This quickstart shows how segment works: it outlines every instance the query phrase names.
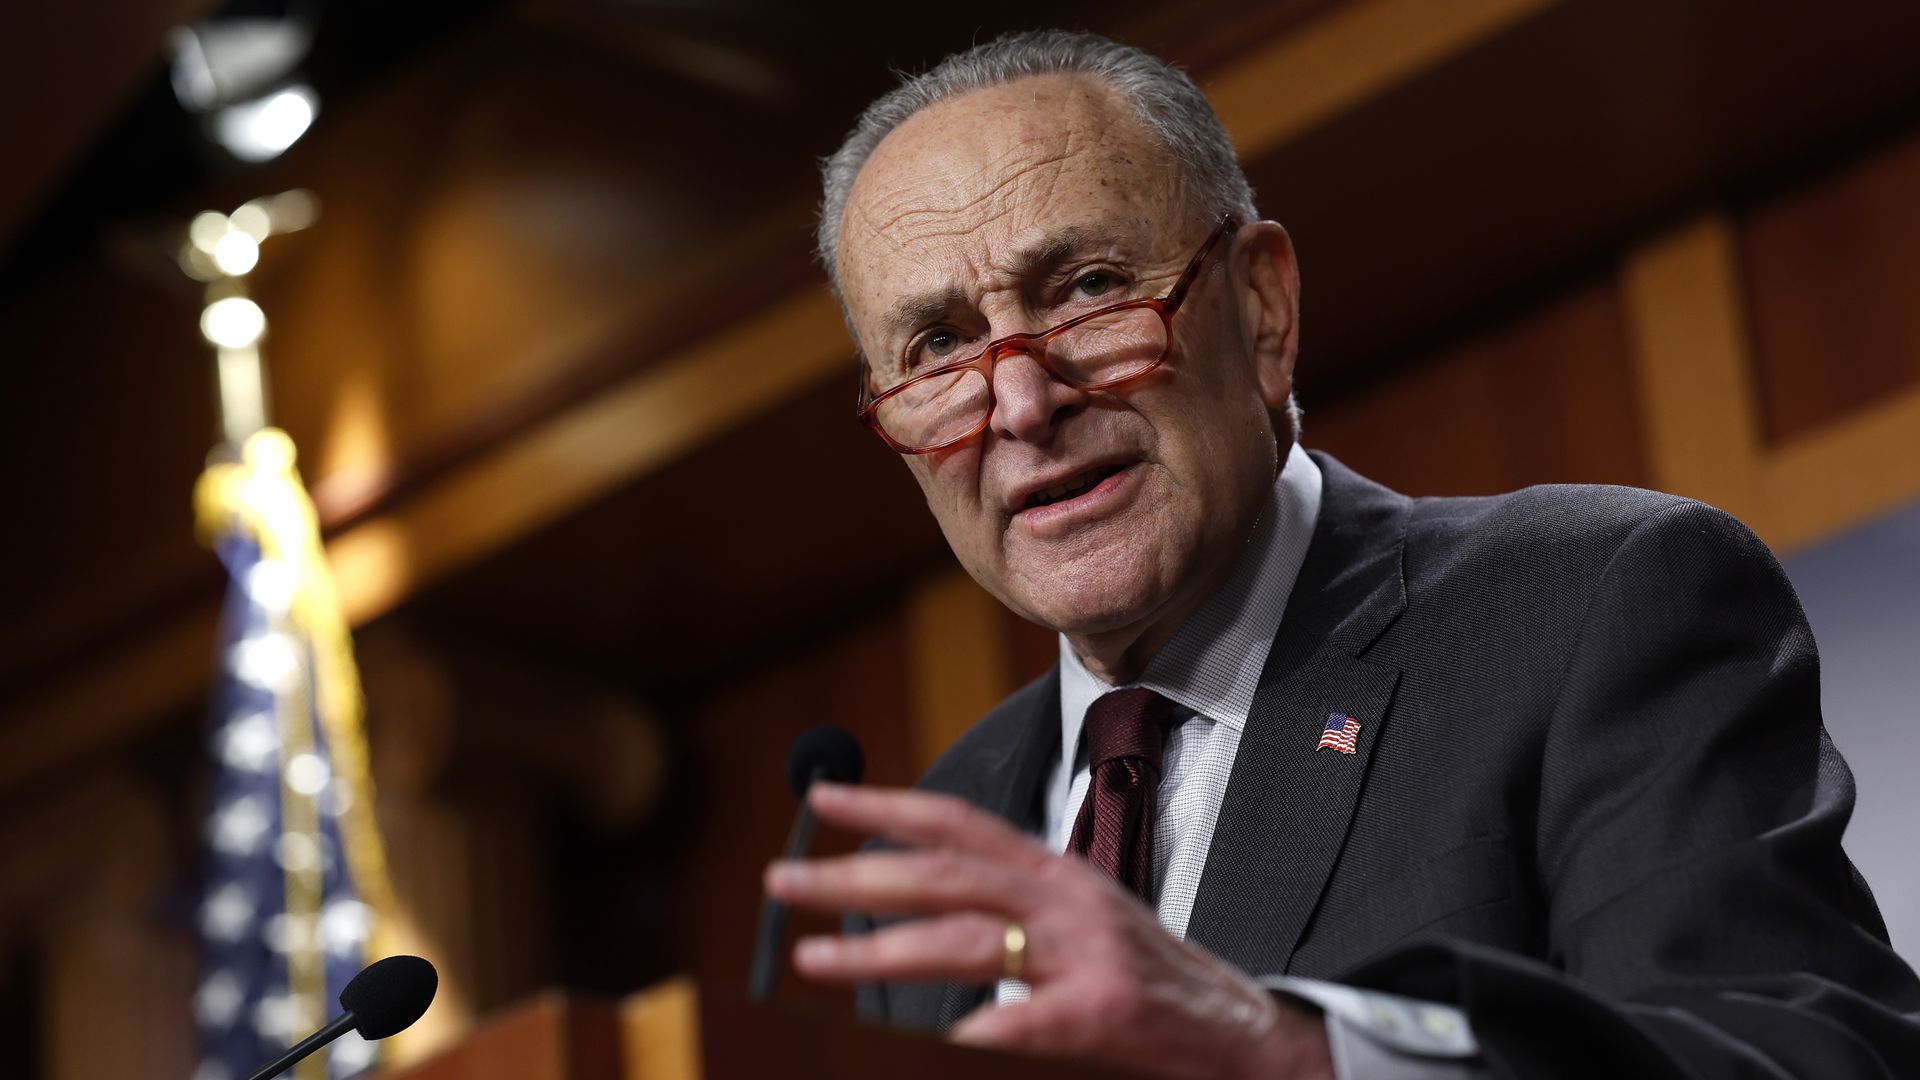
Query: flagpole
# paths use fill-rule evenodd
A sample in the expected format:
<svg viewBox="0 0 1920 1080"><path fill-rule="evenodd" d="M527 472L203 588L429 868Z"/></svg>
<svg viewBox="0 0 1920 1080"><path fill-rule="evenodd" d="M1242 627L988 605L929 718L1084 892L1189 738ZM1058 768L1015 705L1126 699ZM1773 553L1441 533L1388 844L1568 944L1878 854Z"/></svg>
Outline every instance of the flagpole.
<svg viewBox="0 0 1920 1080"><path fill-rule="evenodd" d="M208 466L194 492L201 539L211 545L233 536L249 544L258 557L234 583L264 623L264 632L234 647L271 646L287 659L274 679L253 684L272 691L272 726L277 736L278 833L271 852L282 878L282 911L257 929L285 960L287 989L276 1027L283 1032L310 1030L326 1017L329 950L341 946L342 923L329 900L328 874L344 874L359 910L372 909L371 931L380 932L392 907L384 854L372 816L372 794L362 722L363 701L346 620L337 603L313 505L299 479L293 443L286 433L269 426L266 375L259 345L267 330L265 314L247 293L247 275L258 262L260 243L271 235L306 227L315 215L313 198L301 191L249 202L228 216L210 211L194 218L179 260L184 271L207 285L200 330L214 348L224 450ZM328 1080L331 1059L352 1051L344 1040L330 1052L305 1059L296 1068L297 1080ZM365 936L350 941L363 963L369 942ZM329 826L339 843L330 846Z"/></svg>

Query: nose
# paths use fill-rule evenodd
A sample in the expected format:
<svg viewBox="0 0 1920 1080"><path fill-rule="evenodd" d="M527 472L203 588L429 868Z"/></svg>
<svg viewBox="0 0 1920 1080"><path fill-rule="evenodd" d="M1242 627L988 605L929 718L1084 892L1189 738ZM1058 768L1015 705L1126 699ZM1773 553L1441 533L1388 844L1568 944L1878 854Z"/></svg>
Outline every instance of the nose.
<svg viewBox="0 0 1920 1080"><path fill-rule="evenodd" d="M1049 441L1061 420L1084 403L1087 395L1054 377L1025 349L1001 355L993 370L994 403L990 423L995 433L1004 438L1034 444L1043 444Z"/></svg>

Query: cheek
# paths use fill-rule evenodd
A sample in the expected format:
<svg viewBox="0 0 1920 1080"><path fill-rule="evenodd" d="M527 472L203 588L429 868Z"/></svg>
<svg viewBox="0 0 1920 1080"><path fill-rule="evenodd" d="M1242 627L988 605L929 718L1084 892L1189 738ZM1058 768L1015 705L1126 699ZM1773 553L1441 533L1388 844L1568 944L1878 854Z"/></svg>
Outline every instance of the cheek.
<svg viewBox="0 0 1920 1080"><path fill-rule="evenodd" d="M909 459L909 466L942 530L955 547L978 542L969 540L985 527L978 496L979 450L975 445L937 454L915 456Z"/></svg>
<svg viewBox="0 0 1920 1080"><path fill-rule="evenodd" d="M1171 507L1180 505L1204 520L1234 513L1246 487L1261 477L1270 479L1276 453L1271 418L1255 384L1230 342L1211 354L1199 347L1187 355L1196 358L1138 399L1136 408L1155 430L1156 456L1166 469L1167 480L1179 490Z"/></svg>
<svg viewBox="0 0 1920 1080"><path fill-rule="evenodd" d="M936 453L911 456L908 461L930 502L952 503L967 500L977 488L977 480L979 469L979 450L974 444Z"/></svg>
<svg viewBox="0 0 1920 1080"><path fill-rule="evenodd" d="M1179 419L1188 441L1202 445L1209 454L1249 453L1250 448L1271 436L1268 411L1255 370L1254 359L1234 325L1223 319L1202 334L1196 333L1188 356L1192 358L1181 373L1185 377ZM1215 460L1213 468L1231 467L1233 460Z"/></svg>

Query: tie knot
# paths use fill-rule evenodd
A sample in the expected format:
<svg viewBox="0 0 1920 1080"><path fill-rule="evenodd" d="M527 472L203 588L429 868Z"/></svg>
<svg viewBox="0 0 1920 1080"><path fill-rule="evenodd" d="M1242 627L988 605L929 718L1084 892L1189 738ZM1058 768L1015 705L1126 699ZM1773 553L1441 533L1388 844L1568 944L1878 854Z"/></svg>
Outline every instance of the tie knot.
<svg viewBox="0 0 1920 1080"><path fill-rule="evenodd" d="M1109 692L1096 699L1088 709L1085 724L1090 769L1098 771L1107 762L1123 759L1137 759L1146 763L1157 773L1162 764L1167 720L1171 713L1171 702L1147 688L1136 687Z"/></svg>

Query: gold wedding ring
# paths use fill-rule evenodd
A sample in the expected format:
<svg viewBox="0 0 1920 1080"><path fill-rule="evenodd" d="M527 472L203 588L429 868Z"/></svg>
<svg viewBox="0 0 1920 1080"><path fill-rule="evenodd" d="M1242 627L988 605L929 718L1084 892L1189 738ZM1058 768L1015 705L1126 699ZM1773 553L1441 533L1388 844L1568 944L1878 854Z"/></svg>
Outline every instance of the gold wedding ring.
<svg viewBox="0 0 1920 1080"><path fill-rule="evenodd" d="M1003 969L1004 977L1008 979L1019 979L1023 977L1026 964L1027 934L1022 924L1015 922L1008 922L1005 928L1003 939L1004 952Z"/></svg>

